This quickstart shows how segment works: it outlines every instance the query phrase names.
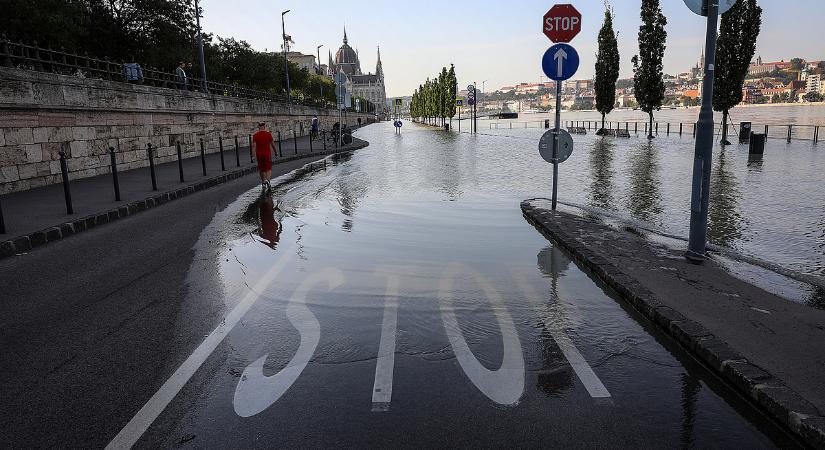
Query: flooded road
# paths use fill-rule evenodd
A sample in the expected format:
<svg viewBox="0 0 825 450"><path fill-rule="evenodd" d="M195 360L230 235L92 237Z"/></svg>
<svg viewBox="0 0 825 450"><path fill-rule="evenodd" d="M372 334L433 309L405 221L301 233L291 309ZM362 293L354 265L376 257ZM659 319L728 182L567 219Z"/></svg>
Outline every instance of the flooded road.
<svg viewBox="0 0 825 450"><path fill-rule="evenodd" d="M509 150L497 140L441 133L407 124L401 136L393 135L392 124L378 124L357 132L370 146L262 196L256 187L216 216L209 228L225 236L218 253L223 304L194 307L223 309L225 319L185 361L169 361L178 369L112 442L110 448L135 444L140 448L433 447L467 447L792 448L795 444L665 337L614 298L614 294L585 273L522 218L518 205L525 193L510 189L512 178L527 176L487 155ZM212 242L202 242L194 259L208 257ZM194 311L182 310L177 319L183 329ZM195 299L204 287L193 283L189 295Z"/></svg>

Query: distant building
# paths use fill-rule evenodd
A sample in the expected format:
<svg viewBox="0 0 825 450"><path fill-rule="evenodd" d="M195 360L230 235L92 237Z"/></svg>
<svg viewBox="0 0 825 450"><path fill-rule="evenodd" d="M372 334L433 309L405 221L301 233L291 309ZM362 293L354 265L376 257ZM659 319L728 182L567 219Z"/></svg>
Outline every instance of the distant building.
<svg viewBox="0 0 825 450"><path fill-rule="evenodd" d="M313 73L316 71L316 63L314 55L309 55L298 52L287 51L286 55L288 60L294 63L301 69L306 69L308 72Z"/></svg>
<svg viewBox="0 0 825 450"><path fill-rule="evenodd" d="M758 57L756 62L751 64L748 70L748 75L759 75L777 71L790 69L791 65L789 62L779 61L781 62L772 62L764 63L761 57L762 56Z"/></svg>
<svg viewBox="0 0 825 450"><path fill-rule="evenodd" d="M348 45L346 30L344 28L343 43L336 53L334 60L330 52L327 67L327 75L334 77L339 71L347 75L347 84L352 96L361 97L374 104L376 108L376 114L386 116L388 111L383 68L380 56L380 47L377 52L376 73L362 73L358 52Z"/></svg>
<svg viewBox="0 0 825 450"><path fill-rule="evenodd" d="M819 93L823 92L822 89L822 82L825 78L820 74L809 74L806 79L806 92L809 93L814 92Z"/></svg>

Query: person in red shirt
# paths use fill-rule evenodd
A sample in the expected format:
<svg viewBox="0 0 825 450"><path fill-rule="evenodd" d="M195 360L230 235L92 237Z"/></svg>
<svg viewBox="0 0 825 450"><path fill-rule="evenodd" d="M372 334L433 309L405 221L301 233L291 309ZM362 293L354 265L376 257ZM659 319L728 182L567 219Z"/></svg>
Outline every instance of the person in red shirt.
<svg viewBox="0 0 825 450"><path fill-rule="evenodd" d="M272 156L274 151L277 155L277 150L271 133L266 128L265 122L259 122L258 126L259 131L254 134L252 140L252 147L255 152L258 166L259 173L263 188L270 188L269 181L271 176L272 166Z"/></svg>

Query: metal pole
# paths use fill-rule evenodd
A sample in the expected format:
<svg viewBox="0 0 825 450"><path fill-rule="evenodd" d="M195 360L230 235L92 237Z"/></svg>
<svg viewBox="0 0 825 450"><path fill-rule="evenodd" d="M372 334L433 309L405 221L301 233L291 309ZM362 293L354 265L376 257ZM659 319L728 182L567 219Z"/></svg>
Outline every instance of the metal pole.
<svg viewBox="0 0 825 450"><path fill-rule="evenodd" d="M284 67L286 79L286 85L288 105L291 105L291 99L290 82L288 69L287 50L287 41L285 31L284 15L291 10L289 10L282 12L282 29L283 47Z"/></svg>
<svg viewBox="0 0 825 450"><path fill-rule="evenodd" d="M177 142L176 145L179 173L179 179L182 184L184 181L183 169L182 158L182 154L180 142Z"/></svg>
<svg viewBox="0 0 825 450"><path fill-rule="evenodd" d="M239 149L239 144L237 135L235 135L234 138L235 147L236 161L236 166L239 167L241 166L240 160Z"/></svg>
<svg viewBox="0 0 825 450"><path fill-rule="evenodd" d="M298 154L297 143L297 138L294 128L292 131L294 147L294 154L296 155Z"/></svg>
<svg viewBox="0 0 825 450"><path fill-rule="evenodd" d="M66 153L61 149L59 152L61 170L63 185L65 202L66 206L67 214L74 214L73 210L72 201L69 184L69 180L67 164L66 159Z"/></svg>
<svg viewBox="0 0 825 450"><path fill-rule="evenodd" d="M327 150L327 146L326 131L325 131L321 133L323 145L324 152L325 151Z"/></svg>
<svg viewBox="0 0 825 450"><path fill-rule="evenodd" d="M252 137L250 133L248 136L249 147L250 153L250 163L254 163L254 156L252 148Z"/></svg>
<svg viewBox="0 0 825 450"><path fill-rule="evenodd" d="M311 154L313 151L313 138L312 134L310 134L309 139L309 150Z"/></svg>
<svg viewBox="0 0 825 450"><path fill-rule="evenodd" d="M0 202L0 234L4 234L6 233L6 229L3 215L2 210L2 205Z"/></svg>
<svg viewBox="0 0 825 450"><path fill-rule="evenodd" d="M278 149L276 149L275 156L278 157L278 151L282 152L281 153L281 157L283 154L282 141L281 136L281 132L279 131L277 131L278 141Z"/></svg>
<svg viewBox="0 0 825 450"><path fill-rule="evenodd" d="M474 133L477 133L477 111L476 106L479 100L479 97L478 92L476 86L476 82L473 83L474 89L474 93L473 114L473 125Z"/></svg>
<svg viewBox="0 0 825 450"><path fill-rule="evenodd" d="M690 262L699 263L704 262L706 245L710 180L712 161L712 152L714 136L714 124L712 103L714 84L714 70L716 51L718 12L719 0L705 0L707 8L707 19L705 73L703 82L702 99L702 106L699 115L697 137L695 144L695 151L692 188L690 228L688 249L685 256Z"/></svg>
<svg viewBox="0 0 825 450"><path fill-rule="evenodd" d="M553 160L557 161L558 146L558 142L560 130L560 119L561 97L561 82L556 80L556 100L555 123L554 137L552 150ZM557 205L558 166L558 163L554 161L553 165L552 199L552 209L555 210Z"/></svg>
<svg viewBox="0 0 825 450"><path fill-rule="evenodd" d="M114 147L109 147L111 162L111 170L113 179L113 183L116 201L121 201L121 197L120 192L116 161L116 155Z"/></svg>
<svg viewBox="0 0 825 450"><path fill-rule="evenodd" d="M199 19L200 17L200 11L198 5L198 0L195 0L196 23L197 29L197 34L199 53L199 58L201 69L201 74L203 86L202 87L204 92L208 92L207 85L207 78L206 73L204 52L203 45L203 41Z"/></svg>
<svg viewBox="0 0 825 450"><path fill-rule="evenodd" d="M158 190L156 181L156 177L154 163L154 157L151 143L147 143L147 150L149 162L151 179L152 186L153 192Z"/></svg>
<svg viewBox="0 0 825 450"><path fill-rule="evenodd" d="M788 128L787 138L787 142L790 143L792 138L792 125L789 125Z"/></svg>
<svg viewBox="0 0 825 450"><path fill-rule="evenodd" d="M683 133L683 125L680 121L679 126L679 136L681 137Z"/></svg>
<svg viewBox="0 0 825 450"><path fill-rule="evenodd" d="M205 153L203 139L200 139L200 151L202 166L202 170L203 176L207 176L207 170L206 166Z"/></svg>
<svg viewBox="0 0 825 450"><path fill-rule="evenodd" d="M227 170L225 169L224 154L223 149L222 136L219 135L219 149L221 166L221 170L223 171Z"/></svg>

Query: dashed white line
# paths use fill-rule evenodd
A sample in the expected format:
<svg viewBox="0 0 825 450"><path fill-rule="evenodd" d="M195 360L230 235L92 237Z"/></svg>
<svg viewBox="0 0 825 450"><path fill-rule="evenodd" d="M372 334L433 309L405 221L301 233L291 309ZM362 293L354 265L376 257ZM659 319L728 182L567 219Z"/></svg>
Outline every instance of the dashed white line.
<svg viewBox="0 0 825 450"><path fill-rule="evenodd" d="M397 333L397 317L400 277L397 273L388 275L381 335L377 360L372 398L372 411L387 411L391 402L393 381L394 361Z"/></svg>

